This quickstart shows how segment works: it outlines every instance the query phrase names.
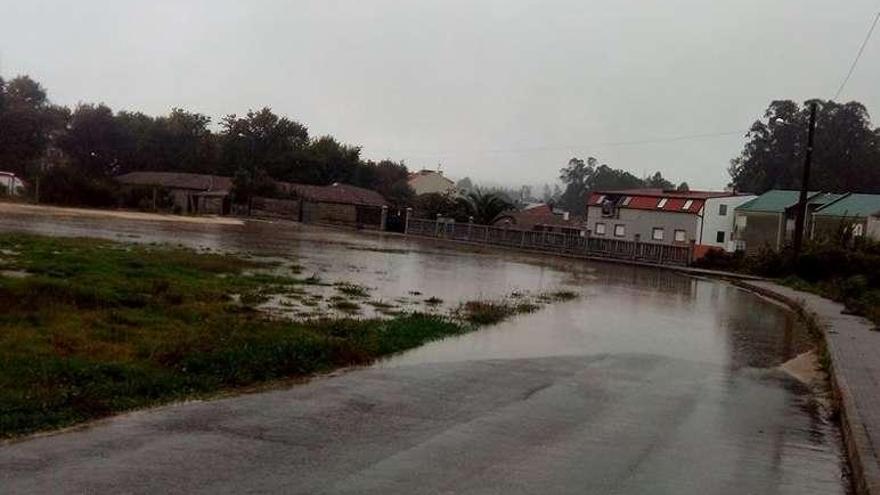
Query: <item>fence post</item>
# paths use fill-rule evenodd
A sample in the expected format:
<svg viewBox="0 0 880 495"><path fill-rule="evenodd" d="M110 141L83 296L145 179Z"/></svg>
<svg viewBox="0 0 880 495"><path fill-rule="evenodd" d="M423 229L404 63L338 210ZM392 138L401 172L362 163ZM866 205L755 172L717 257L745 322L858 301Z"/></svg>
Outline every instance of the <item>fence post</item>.
<svg viewBox="0 0 880 495"><path fill-rule="evenodd" d="M692 264L694 260L695 252L695 239L691 239L689 243L687 264L688 266Z"/></svg>
<svg viewBox="0 0 880 495"><path fill-rule="evenodd" d="M380 230L385 232L386 228L388 210L388 206L387 205L383 205L381 209L380 226Z"/></svg>
<svg viewBox="0 0 880 495"><path fill-rule="evenodd" d="M468 242L473 241L472 236L472 229L474 221L474 217L469 215L468 220L467 238Z"/></svg>
<svg viewBox="0 0 880 495"><path fill-rule="evenodd" d="M635 234L634 237L632 259L635 260L637 256L639 244L640 242L640 234Z"/></svg>
<svg viewBox="0 0 880 495"><path fill-rule="evenodd" d="M436 214L435 222L435 226L434 230L435 230L434 234L436 238L440 238L440 222L441 214L437 213L439 214Z"/></svg>
<svg viewBox="0 0 880 495"><path fill-rule="evenodd" d="M411 207L407 207L405 210L405 220L404 233L405 235L409 233L409 224L413 209Z"/></svg>

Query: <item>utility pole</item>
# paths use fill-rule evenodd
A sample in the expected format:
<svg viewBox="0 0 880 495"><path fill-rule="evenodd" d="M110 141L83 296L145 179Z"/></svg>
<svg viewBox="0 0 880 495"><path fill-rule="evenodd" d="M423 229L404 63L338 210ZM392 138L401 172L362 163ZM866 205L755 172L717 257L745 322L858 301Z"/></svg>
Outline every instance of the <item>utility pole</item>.
<svg viewBox="0 0 880 495"><path fill-rule="evenodd" d="M808 139L803 170L802 182L799 200L797 207L797 212L793 243L793 248L795 257L799 256L802 248L804 229L807 212L807 199L809 187L810 170L813 148L817 108L816 102L812 102L810 106L810 114L808 135Z"/></svg>

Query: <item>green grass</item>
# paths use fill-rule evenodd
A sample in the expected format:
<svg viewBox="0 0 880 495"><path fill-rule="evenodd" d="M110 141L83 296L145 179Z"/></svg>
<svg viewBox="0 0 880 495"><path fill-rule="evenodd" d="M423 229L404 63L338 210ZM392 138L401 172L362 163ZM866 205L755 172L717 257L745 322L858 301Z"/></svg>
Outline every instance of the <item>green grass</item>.
<svg viewBox="0 0 880 495"><path fill-rule="evenodd" d="M332 303L331 307L342 312L352 314L357 313L360 309L360 305L354 302L346 300L337 300Z"/></svg>
<svg viewBox="0 0 880 495"><path fill-rule="evenodd" d="M475 300L466 302L460 305L453 313L456 318L462 321L478 325L489 325L498 323L515 315L535 312L540 309L546 304L554 302L567 301L578 297L577 293L569 291L542 292L532 297L520 292L513 292L506 298L498 300Z"/></svg>
<svg viewBox="0 0 880 495"><path fill-rule="evenodd" d="M375 308L378 310L390 310L396 307L394 305L381 300L373 300L375 301L370 301L366 303L366 304Z"/></svg>
<svg viewBox="0 0 880 495"><path fill-rule="evenodd" d="M365 287L356 284L348 283L340 283L336 285L336 290L344 295L352 297L365 298L369 296L369 290Z"/></svg>
<svg viewBox="0 0 880 495"><path fill-rule="evenodd" d="M49 238L0 234L0 249L18 253L0 257L2 269L27 271L27 278L0 277L0 438L65 426L127 410L198 396L209 396L220 391L290 377L302 376L369 361L436 339L469 331L475 326L435 315L398 314L389 320L312 319L300 322L271 319L251 307L270 294L284 294L315 280L265 274L261 262L216 254L201 254L178 248L128 245L96 240Z"/></svg>
<svg viewBox="0 0 880 495"><path fill-rule="evenodd" d="M131 245L106 241L0 234L0 269L27 272L27 278L0 277L0 439L70 425L124 411L192 397L209 397L222 391L361 364L438 339L471 331L480 325L496 323L512 315L536 310L541 305L530 300L471 301L450 316L402 313L379 301L367 302L390 319L329 319L319 311L301 310L301 322L272 318L254 307L274 295L301 296L308 307L325 299L331 307L352 314L361 307L348 299L361 297L348 283L337 287L339 294L326 299L303 291L311 284L324 284L315 276L298 278L299 267L286 276L278 275L277 263L154 245Z"/></svg>
<svg viewBox="0 0 880 495"><path fill-rule="evenodd" d="M847 312L865 317L877 326L876 330L880 330L880 289L869 284L866 276L856 275L843 279L836 278L814 282L810 282L796 276L789 276L779 280L782 284L797 290L812 293L843 303Z"/></svg>

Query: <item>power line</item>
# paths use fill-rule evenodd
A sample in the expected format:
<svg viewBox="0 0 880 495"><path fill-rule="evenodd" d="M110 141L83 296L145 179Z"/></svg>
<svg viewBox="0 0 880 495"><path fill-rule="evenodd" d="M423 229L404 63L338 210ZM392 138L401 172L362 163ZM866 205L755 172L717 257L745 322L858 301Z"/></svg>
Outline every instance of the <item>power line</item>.
<svg viewBox="0 0 880 495"><path fill-rule="evenodd" d="M457 149L453 151L442 151L432 152L424 150L377 148L372 148L378 151L413 154L420 156L436 156L465 153L484 153L488 154L503 153L521 153L542 151L583 149L593 147L613 147L634 146L682 141L736 135L745 135L749 130L736 130L711 133L703 133L657 138L634 140L600 142L588 144L529 147L517 148L485 149ZM832 99L833 102L839 97L855 70L867 46L880 19L880 10L875 15L868 31L847 73Z"/></svg>
<svg viewBox="0 0 880 495"><path fill-rule="evenodd" d="M857 53L846 75L840 85L832 100L837 100L853 73L877 25L880 20L880 12L877 12L874 18L870 28Z"/></svg>

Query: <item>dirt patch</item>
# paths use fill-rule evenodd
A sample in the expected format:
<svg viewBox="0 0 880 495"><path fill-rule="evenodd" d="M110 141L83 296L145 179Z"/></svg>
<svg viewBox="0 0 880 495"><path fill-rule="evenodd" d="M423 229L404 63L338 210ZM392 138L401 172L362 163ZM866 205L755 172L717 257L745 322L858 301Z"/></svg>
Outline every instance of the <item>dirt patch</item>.
<svg viewBox="0 0 880 495"><path fill-rule="evenodd" d="M105 210L36 205L9 203L0 203L0 212L39 215L50 215L54 217L77 217L100 218L111 218L132 220L173 222L226 225L244 225L243 221L236 218L213 216L189 216L117 210Z"/></svg>
<svg viewBox="0 0 880 495"><path fill-rule="evenodd" d="M816 351L810 350L799 355L780 365L780 369L784 371L797 380L809 386L813 386L825 380L825 375L821 369Z"/></svg>

